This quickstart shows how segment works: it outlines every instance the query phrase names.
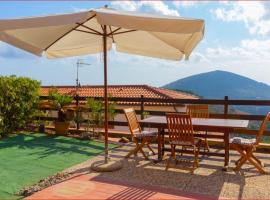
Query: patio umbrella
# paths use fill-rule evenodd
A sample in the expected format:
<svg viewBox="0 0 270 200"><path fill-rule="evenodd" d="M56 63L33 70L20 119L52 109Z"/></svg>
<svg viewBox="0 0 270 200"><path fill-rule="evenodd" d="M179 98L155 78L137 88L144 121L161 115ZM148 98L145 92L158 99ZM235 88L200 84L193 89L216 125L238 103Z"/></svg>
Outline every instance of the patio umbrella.
<svg viewBox="0 0 270 200"><path fill-rule="evenodd" d="M197 19L186 19L178 17L166 16L162 16L132 12L127 12L104 8L97 9L78 13L19 19L0 20L0 40L39 56L45 55L49 58L58 58L91 54L103 52L104 64L104 96L105 122L104 126L105 132L105 164L108 160L108 114L107 71L107 51L111 49L114 42L117 51L134 54L159 58L174 60L181 60L184 56L187 60L192 51L203 37L204 33L204 21Z"/></svg>

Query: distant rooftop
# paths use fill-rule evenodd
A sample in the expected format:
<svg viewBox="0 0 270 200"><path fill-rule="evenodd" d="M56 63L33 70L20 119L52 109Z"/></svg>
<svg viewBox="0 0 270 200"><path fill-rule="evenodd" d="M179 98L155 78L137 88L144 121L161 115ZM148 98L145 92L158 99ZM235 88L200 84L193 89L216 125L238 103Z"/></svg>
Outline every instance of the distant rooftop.
<svg viewBox="0 0 270 200"><path fill-rule="evenodd" d="M171 99L198 99L198 97L184 92L177 91L166 89L154 87L146 85L110 85L108 88L108 93L113 97L121 97L138 98L142 96L143 94L145 98L150 98ZM103 97L104 90L102 85L98 85L94 86L84 85L86 86L81 86L79 89L79 95L83 97ZM68 95L75 96L76 92L76 87L74 86L55 86L60 94L64 94ZM47 96L49 93L49 91L52 86L42 86L41 93L42 96Z"/></svg>

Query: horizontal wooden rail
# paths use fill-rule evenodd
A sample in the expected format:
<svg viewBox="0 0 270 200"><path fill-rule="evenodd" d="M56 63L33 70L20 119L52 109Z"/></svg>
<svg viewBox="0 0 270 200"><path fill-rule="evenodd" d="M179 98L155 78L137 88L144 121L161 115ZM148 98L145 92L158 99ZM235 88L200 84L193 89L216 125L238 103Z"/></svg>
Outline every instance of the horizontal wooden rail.
<svg viewBox="0 0 270 200"><path fill-rule="evenodd" d="M264 119L265 115L258 115L240 114L228 114L226 115L224 114L210 113L210 118L214 118L221 119L225 118L225 117L229 119L235 119L252 120L257 120L259 121ZM147 113L149 115L160 116L164 116L166 112L162 111L154 111L146 110L142 111L140 110L136 110L136 112L139 116L140 115L143 113ZM123 114L124 113L122 109L115 109L116 113L121 114ZM55 109L51 109L45 108L47 109L42 109L45 110L56 111ZM41 117L41 119L45 119L46 121L46 117Z"/></svg>
<svg viewBox="0 0 270 200"><path fill-rule="evenodd" d="M117 97L113 97L108 100L111 101L125 103L136 103L140 106L139 110L136 110L136 113L141 116L141 118L145 117L145 112L148 115L162 116L166 115L164 111L159 111L145 110L145 105L152 103L152 105L157 105L157 103L161 103L158 105L170 105L174 106L186 104L199 104L218 105L223 106L224 110L222 114L216 113L210 113L210 118L220 118L237 119L254 120L261 121L266 116L262 115L240 114L229 114L229 106L233 105L252 106L270 106L270 100L237 100L229 99L229 97L225 96L224 99L169 99L163 98L165 99L155 98L145 98L142 96L137 98ZM253 130L249 129L247 130L237 130L236 132L254 135L256 134L258 130ZM122 126L127 126L127 122L116 121L112 121L114 122L110 122L111 125ZM81 97L75 96L74 99L78 105L80 100L85 102L88 99L85 97ZM39 120L53 121L57 119L53 117L38 117ZM40 96L40 99L47 100L49 99L48 96ZM123 113L123 109L116 109L116 113ZM264 134L270 136L270 131L266 131ZM94 97L94 99L102 100L105 98L97 97L99 98ZM80 123L86 123L86 119ZM79 123L76 123L79 130ZM44 110L54 110L48 108ZM86 111L81 111L84 112Z"/></svg>
<svg viewBox="0 0 270 200"><path fill-rule="evenodd" d="M183 104L200 104L219 105L226 105L224 104L233 105L244 105L263 106L270 106L270 100L239 100L227 99L229 100L223 99L169 99L163 98L165 99L157 98L143 98L143 102L145 103L149 102L156 103L164 103ZM131 102L136 102L140 103L142 102L142 98L140 97L136 98L122 97L112 97L108 100L113 101L117 101L130 103ZM79 101L84 101L88 98L86 97L78 97ZM49 99L48 96L40 96L40 99L45 100ZM96 99L103 100L103 97L93 97ZM74 97L74 100L76 100L76 97Z"/></svg>

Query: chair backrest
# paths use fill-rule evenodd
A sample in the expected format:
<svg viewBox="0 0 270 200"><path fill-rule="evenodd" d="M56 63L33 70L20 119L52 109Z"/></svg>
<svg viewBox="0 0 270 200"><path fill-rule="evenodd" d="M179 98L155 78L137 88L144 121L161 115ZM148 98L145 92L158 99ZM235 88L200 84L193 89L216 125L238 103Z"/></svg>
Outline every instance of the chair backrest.
<svg viewBox="0 0 270 200"><path fill-rule="evenodd" d="M270 112L268 112L268 113L261 124L260 127L258 134L256 136L256 145L258 145L260 141L261 137L262 137L264 132L267 127L267 123L270 119Z"/></svg>
<svg viewBox="0 0 270 200"><path fill-rule="evenodd" d="M168 125L169 139L171 141L177 141L186 142L192 144L194 144L194 140L193 129L191 118L189 114L175 113L166 113L167 125Z"/></svg>
<svg viewBox="0 0 270 200"><path fill-rule="evenodd" d="M209 118L209 109L208 105L201 104L199 105L187 105L187 115L188 113L191 117L198 118Z"/></svg>
<svg viewBox="0 0 270 200"><path fill-rule="evenodd" d="M124 109L124 112L128 122L129 127L132 137L133 137L135 133L139 133L141 132L141 128L139 122L138 122L136 114L134 109L132 108L128 108Z"/></svg>

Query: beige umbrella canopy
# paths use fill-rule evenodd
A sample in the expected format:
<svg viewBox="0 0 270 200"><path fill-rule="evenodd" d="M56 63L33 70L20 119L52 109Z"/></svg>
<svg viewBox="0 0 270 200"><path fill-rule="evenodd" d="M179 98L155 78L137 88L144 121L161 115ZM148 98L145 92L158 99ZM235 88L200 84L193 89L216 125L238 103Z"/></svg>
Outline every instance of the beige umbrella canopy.
<svg viewBox="0 0 270 200"><path fill-rule="evenodd" d="M108 107L107 90L107 50L111 49L114 42L117 51L134 54L159 58L175 60L180 60L185 56L186 60L190 56L191 52L204 36L204 21L195 19L186 19L177 17L152 15L133 12L126 12L105 8L102 8L89 11L71 14L56 15L41 17L17 19L5 20L0 20L0 40L7 43L34 54L40 56L44 53L49 58L58 58L91 54L104 52L104 83L105 113L105 162L107 162L108 152L108 118L107 111Z"/></svg>

